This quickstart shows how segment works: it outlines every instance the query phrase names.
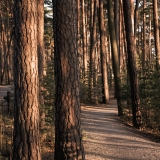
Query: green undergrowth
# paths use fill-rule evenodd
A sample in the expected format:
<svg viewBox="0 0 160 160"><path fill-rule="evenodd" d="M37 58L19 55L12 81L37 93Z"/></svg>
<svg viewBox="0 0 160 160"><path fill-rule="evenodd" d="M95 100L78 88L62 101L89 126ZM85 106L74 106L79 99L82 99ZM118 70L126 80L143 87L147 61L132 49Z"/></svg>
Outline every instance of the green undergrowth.
<svg viewBox="0 0 160 160"><path fill-rule="evenodd" d="M149 66L138 72L139 84L139 93L140 101L141 121L141 125L140 130L144 131L145 132L151 133L154 135L160 135L160 72L153 67L152 67ZM121 96L123 112L123 119L130 124L132 124L132 114L131 97L130 99L131 93L130 88L129 77L125 76L122 76L121 79Z"/></svg>

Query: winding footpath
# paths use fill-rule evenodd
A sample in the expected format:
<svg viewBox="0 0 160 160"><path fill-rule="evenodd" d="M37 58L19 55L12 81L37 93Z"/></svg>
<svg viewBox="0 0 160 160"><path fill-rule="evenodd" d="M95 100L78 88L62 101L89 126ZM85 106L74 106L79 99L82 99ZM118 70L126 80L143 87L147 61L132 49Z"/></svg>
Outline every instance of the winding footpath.
<svg viewBox="0 0 160 160"><path fill-rule="evenodd" d="M83 140L86 160L160 160L160 143L153 142L144 137L135 129L127 126L121 123L121 121L118 116L116 100L115 99L111 99L110 103L106 105L86 106L82 106L82 120ZM6 97L7 91L11 91L11 86L0 86L0 101L2 101L4 95Z"/></svg>
<svg viewBox="0 0 160 160"><path fill-rule="evenodd" d="M86 160L160 160L160 143L153 142L144 137L139 134L137 130L131 127L129 127L121 123L121 121L117 115L117 109L116 100L112 99L108 105L85 106L82 106L82 125L83 135L84 147L86 156Z"/></svg>

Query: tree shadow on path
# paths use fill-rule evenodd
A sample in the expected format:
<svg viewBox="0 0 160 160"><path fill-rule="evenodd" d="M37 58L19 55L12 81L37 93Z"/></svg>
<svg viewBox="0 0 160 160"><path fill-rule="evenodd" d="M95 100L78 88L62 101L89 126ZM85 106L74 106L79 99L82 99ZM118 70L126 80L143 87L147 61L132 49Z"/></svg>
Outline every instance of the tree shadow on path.
<svg viewBox="0 0 160 160"><path fill-rule="evenodd" d="M155 160L153 159L158 160L160 156L160 144L151 141L139 134L139 131L132 127L127 126L123 124L118 115L116 100L112 99L110 103L111 104L106 105L86 106L82 106L82 119L83 139L86 156L86 160Z"/></svg>

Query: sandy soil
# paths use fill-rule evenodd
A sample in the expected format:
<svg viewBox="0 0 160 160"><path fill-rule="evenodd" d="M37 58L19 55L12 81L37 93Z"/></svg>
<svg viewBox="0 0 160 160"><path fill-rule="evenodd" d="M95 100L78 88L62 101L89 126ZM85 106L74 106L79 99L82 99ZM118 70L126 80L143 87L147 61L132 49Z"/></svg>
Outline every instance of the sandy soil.
<svg viewBox="0 0 160 160"><path fill-rule="evenodd" d="M138 131L134 128L133 127L129 127L121 123L121 121L117 115L117 107L115 99L112 99L108 105L87 106L83 106L82 109L82 124L84 145L86 157L86 160L160 160L160 143L153 142L149 140L145 137L141 136Z"/></svg>

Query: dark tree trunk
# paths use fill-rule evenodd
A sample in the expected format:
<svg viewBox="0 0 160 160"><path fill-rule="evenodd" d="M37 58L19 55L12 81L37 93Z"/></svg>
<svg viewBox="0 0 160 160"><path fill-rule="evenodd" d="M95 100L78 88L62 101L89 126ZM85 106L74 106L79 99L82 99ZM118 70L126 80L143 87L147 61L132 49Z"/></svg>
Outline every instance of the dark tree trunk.
<svg viewBox="0 0 160 160"><path fill-rule="evenodd" d="M38 22L37 29L37 42L38 58L38 68L39 76L40 80L43 79L43 75L44 59L44 0L39 0L37 6L37 22L38 20L37 24Z"/></svg>
<svg viewBox="0 0 160 160"><path fill-rule="evenodd" d="M39 133L39 118L38 95L38 70L37 47L37 0L20 1L22 0L15 0L14 7L14 20L15 24L14 39L15 44L14 49L14 81L15 93L14 120L14 124L13 147L13 153L12 160L40 160L41 158L40 154Z"/></svg>
<svg viewBox="0 0 160 160"><path fill-rule="evenodd" d="M123 7L125 23L126 33L127 46L128 60L128 68L130 81L131 91L132 109L133 119L133 123L134 127L139 128L139 122L138 120L140 116L139 106L139 102L138 85L138 80L136 70L135 62L135 58L134 58L136 50L135 47L135 43L132 42L135 42L134 37L132 21L131 16L131 5L129 0L123 0Z"/></svg>
<svg viewBox="0 0 160 160"><path fill-rule="evenodd" d="M107 3L108 11L108 17L109 31L111 42L112 59L113 69L115 85L115 89L117 101L118 107L118 112L119 116L122 116L122 111L120 99L120 75L119 62L119 58L117 46L116 35L115 31L114 16L112 0L109 0L107 1L108 5Z"/></svg>
<svg viewBox="0 0 160 160"><path fill-rule="evenodd" d="M43 91L43 78L44 62L44 0L39 0L37 6L38 4L37 9L37 24L38 22L37 29L37 43L38 59L38 68L39 84L39 99L40 105L43 105L44 104Z"/></svg>
<svg viewBox="0 0 160 160"><path fill-rule="evenodd" d="M53 0L54 10L54 41L55 53L54 57L55 73L56 88L55 99L55 152L54 159L57 160L68 160L66 159L84 160L84 153L82 141L80 115L80 106L79 83L79 67L77 47L77 0Z"/></svg>

